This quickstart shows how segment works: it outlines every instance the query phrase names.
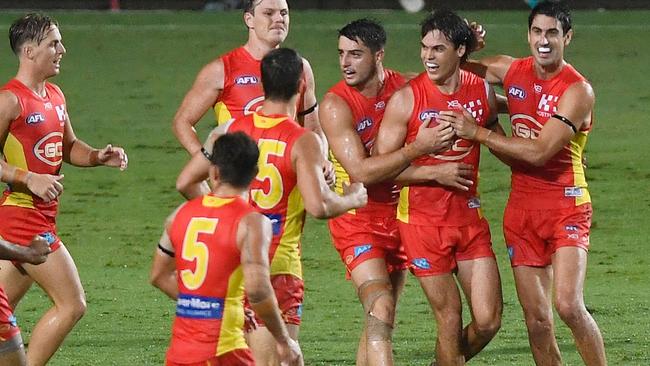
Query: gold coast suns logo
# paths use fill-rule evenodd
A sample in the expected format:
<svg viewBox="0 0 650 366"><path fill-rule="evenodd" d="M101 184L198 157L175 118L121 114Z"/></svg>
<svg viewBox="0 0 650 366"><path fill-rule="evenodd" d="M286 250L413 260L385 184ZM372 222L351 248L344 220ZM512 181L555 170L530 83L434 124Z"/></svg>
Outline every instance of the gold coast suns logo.
<svg viewBox="0 0 650 366"><path fill-rule="evenodd" d="M512 131L515 136L528 139L537 139L543 126L543 125L534 118L528 115L524 114L513 114L511 118Z"/></svg>
<svg viewBox="0 0 650 366"><path fill-rule="evenodd" d="M33 149L33 152L37 159L51 166L58 166L61 164L63 155L63 132L51 132L36 142Z"/></svg>
<svg viewBox="0 0 650 366"><path fill-rule="evenodd" d="M264 96L259 96L249 101L244 107L244 115L249 115L257 111L261 108L264 101Z"/></svg>

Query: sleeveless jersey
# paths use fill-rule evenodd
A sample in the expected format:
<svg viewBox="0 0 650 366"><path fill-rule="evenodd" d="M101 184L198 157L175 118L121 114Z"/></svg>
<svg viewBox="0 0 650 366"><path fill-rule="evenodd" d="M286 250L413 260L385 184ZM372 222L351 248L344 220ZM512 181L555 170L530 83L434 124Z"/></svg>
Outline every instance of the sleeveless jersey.
<svg viewBox="0 0 650 366"><path fill-rule="evenodd" d="M271 275L290 274L302 279L302 270L300 262L301 252L300 240L305 220L305 212L302 197L297 186L297 176L292 164L291 157L295 141L308 131L285 115L264 116L256 112L251 115L235 120L228 128L228 132L242 131L258 143L260 154L258 165L259 171L250 188L250 203L260 212L271 220L273 227L273 239L269 253L271 266Z"/></svg>
<svg viewBox="0 0 650 366"><path fill-rule="evenodd" d="M480 154L480 143L458 138L450 149L437 155L421 156L412 162L416 165L434 165L452 162L470 164L475 168L470 179L475 182L468 192L461 191L432 182L402 187L398 208L398 219L403 222L418 225L449 226L461 226L475 223L482 218L477 190L478 180L478 169ZM451 95L443 94L424 72L408 84L414 92L414 108L407 127L406 144L413 142L423 121L430 117L434 118L430 126L435 125L435 119L439 112L464 108L472 114L480 126L485 126L490 113L487 92L489 87L485 80L469 72L460 70L460 88Z"/></svg>
<svg viewBox="0 0 650 366"><path fill-rule="evenodd" d="M2 148L4 158L8 164L34 173L55 175L59 173L63 159L63 138L65 122L67 118L65 97L59 87L50 83L45 83L46 96L42 98L15 78L1 88L12 93L18 98L21 110L20 115L10 123L7 137ZM1 205L15 206L36 209L48 217L56 216L58 204L58 198L47 203L28 191L16 190L9 185L3 194Z"/></svg>
<svg viewBox="0 0 650 366"><path fill-rule="evenodd" d="M243 274L240 261L240 251L237 246L237 230L241 218L255 210L241 197L220 197L210 194L188 201L178 212L168 231L174 249L179 293L172 331L172 340L167 356L170 361L188 363L202 361L234 350L247 348L243 333L244 317L243 299L244 291Z"/></svg>
<svg viewBox="0 0 650 366"><path fill-rule="evenodd" d="M262 85L261 68L261 60L256 59L242 46L231 51L221 57L224 68L224 84L223 89L218 98L214 107L215 114L217 125L220 125L234 118L235 119L251 114L256 111L261 107L264 100L264 93ZM300 93L301 95L298 101L297 111L303 110L304 86Z"/></svg>
<svg viewBox="0 0 650 366"><path fill-rule="evenodd" d="M511 189L511 204L542 209L576 206L591 202L582 162L584 148L586 144L588 134L592 127L592 120L587 125L582 127L566 145L542 167L520 164L512 168ZM508 104L513 136L532 139L537 138L544 125L557 110L557 103L567 89L576 82L585 81L584 77L568 64L563 67L559 74L548 80L537 79L534 69L534 61L532 57L514 60L504 79L504 90L507 91Z"/></svg>

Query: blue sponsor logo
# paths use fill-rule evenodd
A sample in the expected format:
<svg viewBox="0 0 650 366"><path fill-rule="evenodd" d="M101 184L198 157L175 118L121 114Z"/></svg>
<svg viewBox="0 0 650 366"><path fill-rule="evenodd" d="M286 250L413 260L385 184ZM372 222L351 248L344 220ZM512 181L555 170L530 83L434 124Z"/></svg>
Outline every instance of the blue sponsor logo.
<svg viewBox="0 0 650 366"><path fill-rule="evenodd" d="M412 260L412 263L416 268L421 269L427 270L431 268L430 264L426 258L417 258Z"/></svg>
<svg viewBox="0 0 650 366"><path fill-rule="evenodd" d="M256 76L250 75L245 75L241 76L238 76L235 80L236 85L251 85L256 84L260 81L259 80Z"/></svg>
<svg viewBox="0 0 650 366"><path fill-rule="evenodd" d="M437 117L439 113L439 111L435 110L425 110L420 113L419 118L422 121L424 121L428 119L433 119L434 121Z"/></svg>
<svg viewBox="0 0 650 366"><path fill-rule="evenodd" d="M179 294L177 299L176 314L179 317L195 319L221 319L223 315L224 299L222 298L215 298L198 296L183 294Z"/></svg>
<svg viewBox="0 0 650 366"><path fill-rule="evenodd" d="M473 209L480 208L481 206L480 199L477 197L473 197L468 200L468 208Z"/></svg>
<svg viewBox="0 0 650 366"><path fill-rule="evenodd" d="M510 260L511 259L514 257L514 247L512 246L507 246L507 249Z"/></svg>
<svg viewBox="0 0 650 366"><path fill-rule="evenodd" d="M264 215L270 220L272 224L273 236L277 236L281 233L282 217L281 215L277 214L272 214L268 213Z"/></svg>
<svg viewBox="0 0 650 366"><path fill-rule="evenodd" d="M572 231L576 232L580 230L579 229L578 226L574 225L566 225L565 228L566 231Z"/></svg>
<svg viewBox="0 0 650 366"><path fill-rule="evenodd" d="M45 118L44 115L39 112L34 112L27 116L26 120L24 121L28 124L35 124L43 122L45 122Z"/></svg>
<svg viewBox="0 0 650 366"><path fill-rule="evenodd" d="M370 118L365 118L359 122L356 127L356 131L359 132L361 132L369 128L373 125L373 120Z"/></svg>
<svg viewBox="0 0 650 366"><path fill-rule="evenodd" d="M513 97L513 98L521 100L525 99L527 95L525 91L523 89L516 86L511 86L508 90L508 95Z"/></svg>
<svg viewBox="0 0 650 366"><path fill-rule="evenodd" d="M55 241L56 240L56 236L51 232L47 232L39 234L39 236L46 240L46 242L49 244L47 245L52 245Z"/></svg>
<svg viewBox="0 0 650 366"><path fill-rule="evenodd" d="M355 246L354 249L354 257L356 258L362 254L367 252L371 250L372 249L372 245L370 244L363 244L365 245Z"/></svg>

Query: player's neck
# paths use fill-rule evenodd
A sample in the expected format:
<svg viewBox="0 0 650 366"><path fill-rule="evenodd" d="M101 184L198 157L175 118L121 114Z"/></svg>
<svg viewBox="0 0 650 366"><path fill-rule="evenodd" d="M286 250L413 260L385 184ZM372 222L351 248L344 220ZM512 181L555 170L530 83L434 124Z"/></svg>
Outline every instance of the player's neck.
<svg viewBox="0 0 650 366"><path fill-rule="evenodd" d="M537 78L544 80L549 80L553 78L558 75L566 64L566 63L563 59L558 63L550 65L541 65L537 63L534 64L534 68Z"/></svg>
<svg viewBox="0 0 650 366"><path fill-rule="evenodd" d="M36 94L42 97L46 97L45 86L46 79L39 76L34 72L23 67L20 67L15 77L19 81L26 86Z"/></svg>
<svg viewBox="0 0 650 366"><path fill-rule="evenodd" d="M243 190L240 188L233 187L230 184L220 183L213 188L212 193L213 195L224 198L230 197L234 197L238 196L243 197L247 194L247 190Z"/></svg>
<svg viewBox="0 0 650 366"><path fill-rule="evenodd" d="M265 99L261 108L260 112L265 115L286 115L295 118L296 114L296 95L289 101L280 101Z"/></svg>
<svg viewBox="0 0 650 366"><path fill-rule="evenodd" d="M431 80L434 84L439 90L442 94L449 95L456 93L460 88L460 69L456 68L454 72L445 78L438 80Z"/></svg>
<svg viewBox="0 0 650 366"><path fill-rule="evenodd" d="M376 97L380 94L383 89L385 82L385 75L383 65L379 64L376 69L376 73L364 83L355 87L359 93L368 98L372 98Z"/></svg>
<svg viewBox="0 0 650 366"><path fill-rule="evenodd" d="M261 60L267 54L272 50L277 48L281 45L277 44L275 45L269 44L258 39L253 37L249 37L249 39L244 47L249 54L256 60Z"/></svg>

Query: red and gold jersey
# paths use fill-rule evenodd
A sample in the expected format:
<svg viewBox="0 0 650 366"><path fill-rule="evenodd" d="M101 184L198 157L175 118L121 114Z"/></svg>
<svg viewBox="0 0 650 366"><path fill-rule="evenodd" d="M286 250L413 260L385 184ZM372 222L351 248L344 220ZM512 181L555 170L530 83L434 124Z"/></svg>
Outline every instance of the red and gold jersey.
<svg viewBox="0 0 650 366"><path fill-rule="evenodd" d="M511 203L540 209L576 206L591 202L584 171L582 160L588 134L592 127L592 121L590 121L578 131L569 143L565 146L542 167L520 164L512 168L511 193ZM532 57L514 60L504 79L504 89L507 93L508 103L513 136L531 139L537 138L544 125L557 110L557 104L564 93L572 84L586 80L570 64L564 65L559 74L548 80L537 79L534 69L534 61Z"/></svg>
<svg viewBox="0 0 650 366"><path fill-rule="evenodd" d="M251 114L256 111L261 107L264 100L264 93L262 85L261 68L261 60L256 59L242 46L231 51L221 57L224 69L224 83L223 88L214 106L214 108L217 125L220 125L234 118L235 119ZM298 111L303 110L303 105L304 87L298 102Z"/></svg>
<svg viewBox="0 0 650 366"><path fill-rule="evenodd" d="M243 299L244 291L243 275L240 259L241 254L237 244L237 231L241 218L255 210L241 197L221 197L210 194L189 201L179 209L168 231L174 249L179 293L176 309L176 316L173 323L171 344L167 356L170 361L188 363L197 362L235 350L247 348L243 333L244 317Z"/></svg>
<svg viewBox="0 0 650 366"><path fill-rule="evenodd" d="M363 95L356 89L347 85L345 81L341 81L331 88L328 92L338 96L346 102L353 115L353 125L369 156L375 142L388 100L396 90L405 85L405 80L402 75L392 70L385 69L383 78L384 84L379 94L375 97L369 98ZM398 195L394 182L384 182L368 186L368 205L362 208L350 211L349 213L358 215L371 214L375 217L381 217L383 212L394 216ZM334 164L336 175L336 184L335 189L337 193L343 194L343 182L350 182L349 175L337 160L332 151L330 151L330 159ZM345 218L346 214L333 220Z"/></svg>
<svg viewBox="0 0 650 366"><path fill-rule="evenodd" d="M291 160L292 150L297 139L308 131L301 127L286 115L265 116L256 112L251 115L235 120L228 128L228 132L242 131L258 143L260 154L258 165L259 171L250 188L250 202L259 211L271 220L273 228L273 239L270 251L271 275L289 274L302 279L302 270L300 262L300 240L305 218L305 212L302 197L297 185L297 177Z"/></svg>
<svg viewBox="0 0 650 366"><path fill-rule="evenodd" d="M15 78L1 88L12 93L18 98L21 110L20 115L10 123L7 137L2 148L3 155L7 163L18 168L41 174L58 174L61 168L63 157L63 139L65 124L67 117L65 97L59 87L50 83L45 84L46 97L41 97ZM3 195L1 205L6 205L37 209L47 216L54 217L57 211L58 199L47 203L29 192L14 190L10 185Z"/></svg>
<svg viewBox="0 0 650 366"><path fill-rule="evenodd" d="M468 192L461 191L432 182L424 184L413 184L402 188L398 208L398 219L403 222L419 225L450 226L461 226L477 222L482 217L477 189L478 181L478 169L480 154L480 144L463 139L457 139L450 149L440 154L421 156L412 162L416 165L434 165L452 162L471 164L474 168L471 180L475 183ZM413 142L423 121L429 118L434 118L433 125L439 112L464 108L472 114L480 126L485 126L490 115L488 96L489 86L485 80L471 73L460 70L460 88L452 94L443 94L424 72L408 84L414 94L414 108L408 124L406 144Z"/></svg>

